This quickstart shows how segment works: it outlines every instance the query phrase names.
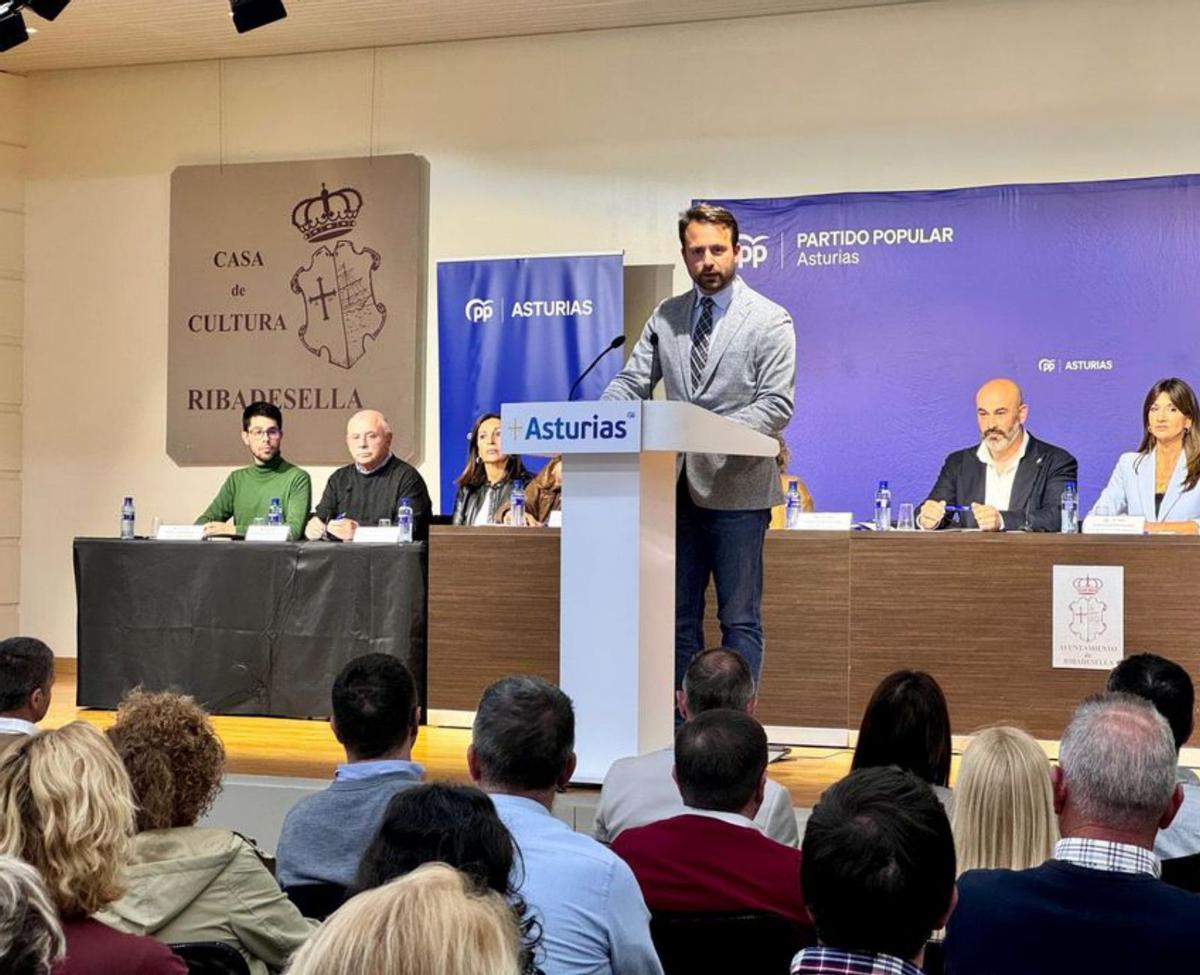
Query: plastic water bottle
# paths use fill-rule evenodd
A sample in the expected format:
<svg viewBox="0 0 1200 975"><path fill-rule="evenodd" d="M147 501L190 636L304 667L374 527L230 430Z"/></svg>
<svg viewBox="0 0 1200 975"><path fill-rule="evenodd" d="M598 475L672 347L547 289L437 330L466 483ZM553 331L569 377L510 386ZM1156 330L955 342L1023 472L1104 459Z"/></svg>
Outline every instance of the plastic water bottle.
<svg viewBox="0 0 1200 975"><path fill-rule="evenodd" d="M409 497L402 497L397 510L396 523L399 528L399 543L411 543L413 539L413 522L414 514Z"/></svg>
<svg viewBox="0 0 1200 975"><path fill-rule="evenodd" d="M785 528L790 529L798 529L802 507L797 480L792 480L789 484L785 505Z"/></svg>
<svg viewBox="0 0 1200 975"><path fill-rule="evenodd" d="M518 527L525 527L525 496L524 483L517 479L514 483L510 498L512 521L513 526Z"/></svg>
<svg viewBox="0 0 1200 975"><path fill-rule="evenodd" d="M267 518L267 525L281 525L283 522L283 517L281 501L280 497L272 497L270 503Z"/></svg>
<svg viewBox="0 0 1200 975"><path fill-rule="evenodd" d="M1076 482L1066 482L1061 495L1061 533L1078 533L1079 529L1078 518L1079 503Z"/></svg>
<svg viewBox="0 0 1200 975"><path fill-rule="evenodd" d="M133 498L130 496L125 496L123 502L120 517L120 538L130 540L135 538L135 510Z"/></svg>
<svg viewBox="0 0 1200 975"><path fill-rule="evenodd" d="M890 512L891 494L886 480L880 480L875 495L875 502L874 523L877 531L886 531L892 529Z"/></svg>

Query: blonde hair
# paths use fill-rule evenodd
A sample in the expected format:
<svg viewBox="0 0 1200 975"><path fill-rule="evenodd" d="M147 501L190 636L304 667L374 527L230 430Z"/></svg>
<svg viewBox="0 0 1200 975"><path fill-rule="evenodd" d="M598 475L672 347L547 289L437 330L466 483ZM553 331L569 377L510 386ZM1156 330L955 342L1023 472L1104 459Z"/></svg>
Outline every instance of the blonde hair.
<svg viewBox="0 0 1200 975"><path fill-rule="evenodd" d="M97 729L78 720L58 729L31 736L8 748L0 762L0 852L20 857L39 871L61 915L66 918L91 915L124 894L118 878L126 860L134 827L134 805L128 776L114 749Z"/></svg>
<svg viewBox="0 0 1200 975"><path fill-rule="evenodd" d="M429 863L387 884L356 895L337 911L296 954L287 970L288 975L519 975L522 969L520 936L512 910L500 894L474 886L465 875L443 863Z"/></svg>
<svg viewBox="0 0 1200 975"><path fill-rule="evenodd" d="M1024 869L1039 865L1051 857L1058 834L1048 758L1032 736L1015 727L994 727L979 732L963 753L956 786L952 819L959 873L978 868Z"/></svg>

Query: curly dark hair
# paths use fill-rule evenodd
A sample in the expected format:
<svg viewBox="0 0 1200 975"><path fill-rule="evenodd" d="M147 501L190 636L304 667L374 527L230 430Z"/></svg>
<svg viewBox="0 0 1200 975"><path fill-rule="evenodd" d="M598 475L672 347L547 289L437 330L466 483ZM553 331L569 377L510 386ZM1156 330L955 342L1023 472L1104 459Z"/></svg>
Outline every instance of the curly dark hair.
<svg viewBox="0 0 1200 975"><path fill-rule="evenodd" d="M225 758L224 748L212 725L208 715L191 697L167 692L153 693L135 687L119 704L116 721L107 734L129 774L137 807L137 827L139 831L193 826L212 804L220 787Z"/></svg>
<svg viewBox="0 0 1200 975"><path fill-rule="evenodd" d="M427 784L403 789L390 800L379 829L361 859L352 894L380 886L429 862L443 862L461 871L480 889L490 889L504 896L513 910L523 939L523 975L541 975L537 963L542 941L541 927L517 892L521 880L514 880L514 864L518 864L517 877L524 873L515 840L500 819L489 796L474 787L443 784Z"/></svg>

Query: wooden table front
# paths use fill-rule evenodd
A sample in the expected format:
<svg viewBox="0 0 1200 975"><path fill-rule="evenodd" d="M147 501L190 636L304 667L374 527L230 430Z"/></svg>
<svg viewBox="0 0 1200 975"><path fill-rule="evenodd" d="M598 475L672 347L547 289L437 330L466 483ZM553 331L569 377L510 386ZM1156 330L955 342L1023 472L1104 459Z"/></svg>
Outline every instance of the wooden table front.
<svg viewBox="0 0 1200 975"><path fill-rule="evenodd" d="M770 531L766 543L763 611L766 646L758 715L765 725L856 730L864 706L881 677L904 667L933 673L946 692L956 735L995 723L1016 723L1042 738L1057 738L1076 703L1104 687L1105 672L1052 669L1052 567L1057 564L1125 566L1125 652L1153 651L1176 660L1194 674L1200 674L1200 616L1194 591L1200 579L1200 543L1188 538L960 533L794 533ZM432 708L473 710L486 684L508 673L531 673L558 680L558 531L549 529L434 528L430 539L428 697ZM710 590L707 631L710 644L720 642Z"/></svg>

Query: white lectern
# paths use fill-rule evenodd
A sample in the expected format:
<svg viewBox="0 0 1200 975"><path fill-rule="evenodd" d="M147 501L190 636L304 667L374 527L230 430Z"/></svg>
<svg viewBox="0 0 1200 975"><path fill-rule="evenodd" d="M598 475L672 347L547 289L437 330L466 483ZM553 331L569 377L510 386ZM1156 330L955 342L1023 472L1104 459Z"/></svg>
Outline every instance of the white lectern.
<svg viewBox="0 0 1200 975"><path fill-rule="evenodd" d="M692 404L666 401L601 401L597 402L503 404L502 415L504 450L509 453L564 455L560 584L560 685L575 701L577 766L576 782L600 782L614 760L670 745L673 735L676 454L694 452L773 457L779 449L777 440Z"/></svg>

